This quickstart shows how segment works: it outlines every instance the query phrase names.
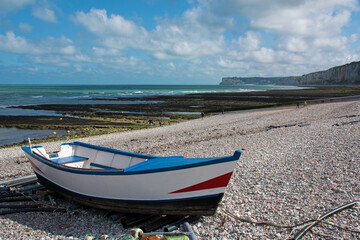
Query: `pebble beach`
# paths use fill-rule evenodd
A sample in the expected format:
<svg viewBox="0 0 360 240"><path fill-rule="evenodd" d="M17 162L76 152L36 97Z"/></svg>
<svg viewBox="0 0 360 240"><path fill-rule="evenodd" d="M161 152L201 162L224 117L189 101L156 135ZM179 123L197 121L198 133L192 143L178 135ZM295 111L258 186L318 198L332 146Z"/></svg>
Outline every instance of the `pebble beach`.
<svg viewBox="0 0 360 240"><path fill-rule="evenodd" d="M360 100L325 103L297 107L293 106L234 112L208 116L203 119L192 120L173 125L135 131L104 135L72 140L133 152L160 156L179 155L186 157L207 157L232 155L235 150L240 150L242 154L223 198L215 215L202 217L191 225L198 239L292 239L301 228L298 224L315 219L344 204L360 200ZM44 212L11 214L0 216L0 240L11 239L83 239L88 235L99 237L104 234L116 237L128 232L120 223L110 222L106 216L106 211L88 208L81 208L65 213ZM360 203L337 213L314 226L302 239L360 239ZM32 174L31 166L19 147L0 149L0 180ZM61 142L42 143L49 152L59 150ZM61 207L70 207L73 203L64 199L54 199Z"/></svg>

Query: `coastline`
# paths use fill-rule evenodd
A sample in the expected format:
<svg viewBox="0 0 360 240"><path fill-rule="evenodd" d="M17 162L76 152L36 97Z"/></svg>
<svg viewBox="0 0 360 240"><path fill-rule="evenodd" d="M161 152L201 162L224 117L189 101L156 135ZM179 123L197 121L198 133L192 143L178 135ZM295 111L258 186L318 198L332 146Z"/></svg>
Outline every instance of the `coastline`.
<svg viewBox="0 0 360 240"><path fill-rule="evenodd" d="M219 208L214 216L204 217L194 224L193 228L199 239L248 239L252 238L285 239L291 234L291 229L285 229L269 226L251 224L240 221L225 212L230 212L236 216L258 222L271 222L283 225L291 225L311 219L315 219L324 213L350 201L359 200L360 148L358 141L360 137L360 124L354 123L360 120L360 100L352 101L315 104L304 107L288 106L247 111L229 112L188 121L169 126L76 139L84 142L127 151L161 156L174 155L183 155L187 157L205 157L229 155L235 150L242 150L242 155L234 172ZM117 236L126 231L119 223L108 224L104 211L81 208L77 214L25 213L0 216L1 229L4 239L36 239L40 238L63 239L80 238L88 234L98 237L103 234ZM0 149L0 172L3 179L32 174L30 165L18 147ZM321 238L329 235L335 238L358 239L359 234L343 230L325 224L321 224L308 233L309 238ZM356 207L337 214L330 219L334 225L345 225L350 229L359 230L357 222L360 217L360 209ZM41 144L50 151L59 151L60 142L49 142ZM60 199L55 200L68 208L73 203ZM284 126L270 129L269 126Z"/></svg>
<svg viewBox="0 0 360 240"><path fill-rule="evenodd" d="M279 106L293 106L297 104L303 105L306 100L309 103L317 103L333 101L337 98L346 97L355 95L360 96L360 87L346 87L342 86L334 87L318 87L309 89L277 90L243 92L191 93L193 94L171 95L160 95L132 97L130 98L123 97L115 99L113 98L94 98L89 100L101 103L101 104L62 104L46 104L19 106L13 107L20 110L47 111L56 112L57 116L0 116L0 127L5 128L32 129L41 130L45 129L69 131L73 133L62 137L49 136L44 140L35 140L35 143L59 139L65 140L73 138L90 136L149 128L149 127L169 125L201 117L203 111L206 115L232 111L278 107ZM150 119L155 125L149 126ZM142 101L138 104L134 104L130 102ZM105 104L111 101L111 104ZM113 104L117 102L120 104Z"/></svg>

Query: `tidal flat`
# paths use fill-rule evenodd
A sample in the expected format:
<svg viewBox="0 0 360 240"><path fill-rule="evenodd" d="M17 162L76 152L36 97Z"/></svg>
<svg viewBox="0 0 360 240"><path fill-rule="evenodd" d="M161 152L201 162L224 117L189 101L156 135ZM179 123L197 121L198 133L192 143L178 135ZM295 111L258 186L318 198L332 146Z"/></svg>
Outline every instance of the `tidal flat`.
<svg viewBox="0 0 360 240"><path fill-rule="evenodd" d="M112 98L93 98L94 104L83 104L80 99L78 104L43 104L37 105L15 106L12 108L22 109L26 109L57 112L57 116L0 116L0 127L5 128L54 130L66 130L72 133L65 136L52 136L44 140L56 140L90 136L141 129L157 126L169 125L183 121L200 118L202 112L206 115L215 114L233 111L296 105L302 106L306 103L309 104L333 101L339 97L360 96L360 87L312 87L298 90L274 90L264 91L242 92L198 93L179 95L161 95L132 97L130 98L120 97L116 99ZM106 105L106 101L112 102ZM120 103L114 105L114 101ZM131 102L138 102L136 105ZM98 100L99 104L95 104Z"/></svg>

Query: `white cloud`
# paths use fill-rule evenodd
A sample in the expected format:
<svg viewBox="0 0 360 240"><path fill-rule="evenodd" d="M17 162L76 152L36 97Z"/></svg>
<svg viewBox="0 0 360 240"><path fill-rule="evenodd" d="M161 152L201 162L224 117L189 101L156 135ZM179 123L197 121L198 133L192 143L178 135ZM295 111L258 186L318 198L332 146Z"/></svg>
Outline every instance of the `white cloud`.
<svg viewBox="0 0 360 240"><path fill-rule="evenodd" d="M37 67L29 67L25 69L29 70L27 71L34 72L39 72L39 68Z"/></svg>
<svg viewBox="0 0 360 240"><path fill-rule="evenodd" d="M340 28L349 20L350 10L358 7L357 0L295 0L291 1L285 0L263 1L259 0L229 0L226 5L219 1L202 1L203 5L208 8L215 14L225 17L240 17L248 19L252 27L261 30L266 30L290 34L311 35L325 32L327 34L335 32L339 33Z"/></svg>
<svg viewBox="0 0 360 240"><path fill-rule="evenodd" d="M1 0L0 3L0 13L6 13L11 11L15 11L24 7L27 5L33 4L34 2L34 0Z"/></svg>
<svg viewBox="0 0 360 240"><path fill-rule="evenodd" d="M20 32L31 32L33 28L32 27L31 25L27 23L22 23L22 21L19 25L19 27L18 27Z"/></svg>
<svg viewBox="0 0 360 240"><path fill-rule="evenodd" d="M165 19L159 22L159 23L153 31L149 33L149 40L151 43L149 50L156 57L162 59L192 59L222 53L225 49L225 45L224 38L222 34L225 30L224 26L228 23L224 22L222 27L214 18L212 22L210 14L203 14L202 11L197 11L189 10L179 19L175 20ZM214 27L210 27L210 24L206 20L214 23Z"/></svg>
<svg viewBox="0 0 360 240"><path fill-rule="evenodd" d="M68 61L64 60L61 56L55 55L37 55L39 56L35 56L27 57L29 62L39 64L51 66L67 67L70 65Z"/></svg>
<svg viewBox="0 0 360 240"><path fill-rule="evenodd" d="M41 20L53 23L57 23L57 18L53 10L50 9L43 6L41 7L37 6L39 7L34 7L32 10L32 15L37 18L41 19Z"/></svg>
<svg viewBox="0 0 360 240"><path fill-rule="evenodd" d="M12 32L7 32L6 35L0 35L0 50L6 52L20 53L31 54L37 54L41 53L40 49L35 48L30 44L28 42L25 38L17 36Z"/></svg>
<svg viewBox="0 0 360 240"><path fill-rule="evenodd" d="M44 54L51 54L68 55L72 55L76 53L76 49L71 39L70 39L63 36L59 38L57 38L49 37L45 39L43 39L35 43L32 43L34 47L34 48L41 49L43 55Z"/></svg>
<svg viewBox="0 0 360 240"><path fill-rule="evenodd" d="M205 13L197 9L186 11L181 19L158 19L158 23L155 29L149 32L145 28L141 27L119 15L112 14L108 17L106 10L91 9L89 13L77 12L74 18L76 22L80 23L91 32L99 36L102 40L102 45L108 48L117 49L134 49L144 51L149 55L158 59L190 59L222 52L224 47L224 40L222 33L225 29L226 25L232 23L213 18L210 13ZM215 26L209 27L210 23Z"/></svg>
<svg viewBox="0 0 360 240"><path fill-rule="evenodd" d="M305 38L299 37L294 37L291 36L283 38L279 40L278 41L277 48L280 49L290 52L299 52L297 53L305 52L309 49L309 45L307 40Z"/></svg>
<svg viewBox="0 0 360 240"><path fill-rule="evenodd" d="M258 18L251 18L251 23L253 27L264 30L272 31L281 34L290 34L296 36L311 36L326 35L330 36L341 33L341 28L350 20L350 12L347 10L333 10L334 6L327 7L314 5L312 2L306 2L302 5L294 6L290 8L280 8L272 12L265 12L265 14L257 17Z"/></svg>
<svg viewBox="0 0 360 240"><path fill-rule="evenodd" d="M358 0L296 0L292 1L282 0L267 1L255 0L230 0L225 3L215 0L200 0L200 7L207 9L213 14L226 19L231 18L235 20L240 20L238 24L240 35L236 41L232 41L233 46L222 57L218 64L222 65L227 64L235 70L242 64L249 64L253 67L266 68L262 64L273 63L266 69L271 69L272 75L279 74L277 69L283 69L291 74L303 74L315 70L321 70L333 66L346 63L350 59L359 59L360 55L351 51L351 44L356 41L357 37L344 35L343 29L351 20L351 11L359 10ZM245 26L246 30L243 34L244 23L243 19L250 24ZM296 69L293 65L302 64Z"/></svg>
<svg viewBox="0 0 360 240"><path fill-rule="evenodd" d="M74 46L70 45L68 46L67 46L60 48L59 52L66 55L71 55L75 53L75 51L76 51Z"/></svg>
<svg viewBox="0 0 360 240"><path fill-rule="evenodd" d="M253 50L261 48L260 37L260 31L267 31L275 33L277 37L274 45L295 52L300 52L312 47L311 42L319 36L325 36L330 40L340 34L343 26L349 21L351 8L357 6L356 0L296 0L292 1L282 0L267 1L253 0L228 0L225 5L222 1L202 0L196 8L189 9L178 19L158 18L156 28L150 31L119 15L113 14L108 15L106 10L92 9L87 13L81 11L76 13L75 20L87 29L100 37L102 42L103 46L115 49L136 49L141 50L158 59L191 59L223 53L228 50L224 40L224 32L233 31L242 26L236 26L234 19L238 17L248 19L253 30L239 37L238 42L242 51L247 47ZM294 44L301 44L297 48Z"/></svg>
<svg viewBox="0 0 360 240"><path fill-rule="evenodd" d="M106 10L96 9L91 9L89 13L85 13L81 11L76 13L75 20L80 23L86 28L90 31L100 36L122 36L127 37L136 36L146 31L143 28L139 27L131 21L125 19L119 15L111 14L109 18L108 18Z"/></svg>
<svg viewBox="0 0 360 240"><path fill-rule="evenodd" d="M96 56L119 56L121 54L119 50L118 49L110 48L105 48L93 47L92 49L92 53Z"/></svg>
<svg viewBox="0 0 360 240"><path fill-rule="evenodd" d="M267 48L262 48L258 50L253 52L253 55L252 55L255 61L261 63L270 63L274 62L275 55L274 50Z"/></svg>
<svg viewBox="0 0 360 240"><path fill-rule="evenodd" d="M270 1L256 0L200 0L174 19L168 16L156 17L155 27L147 29L136 21L114 13L111 9L92 9L87 12L78 10L72 19L93 35L95 41L88 41L84 47L66 37L57 38L49 37L38 40L31 40L10 32L0 36L0 51L26 54L33 63L70 67L73 71L84 72L90 69L99 71L103 68L133 74L144 74L148 76L179 76L192 78L207 75L212 79L224 76L281 76L303 74L308 72L326 69L329 67L360 59L360 50L353 46L358 40L358 34L345 35L344 28L351 20L352 11L359 8L357 0L276 0ZM56 14L48 6L33 8L33 15L45 21L57 22ZM21 23L18 28L22 32L32 32L32 25Z"/></svg>
<svg viewBox="0 0 360 240"><path fill-rule="evenodd" d="M226 48L223 33L232 26L232 20L221 18L212 14L205 9L199 8L188 9L179 19L159 19L156 28L150 32L149 37L152 44L152 54L163 59L194 59L222 53Z"/></svg>
<svg viewBox="0 0 360 240"><path fill-rule="evenodd" d="M245 36L240 36L238 39L238 44L240 48L241 49L247 51L255 50L259 49L260 43L261 43L260 38L260 34L253 31L250 31L245 33Z"/></svg>
<svg viewBox="0 0 360 240"><path fill-rule="evenodd" d="M32 41L28 41L25 37L16 36L13 32L8 32L4 35L0 35L0 51L16 53L21 54L31 54L36 55L51 54L70 55L75 54L76 50L71 40L65 37L56 38L49 37L36 42Z"/></svg>
<svg viewBox="0 0 360 240"><path fill-rule="evenodd" d="M175 64L172 62L171 62L167 64L169 69L173 70L176 69Z"/></svg>
<svg viewBox="0 0 360 240"><path fill-rule="evenodd" d="M99 62L99 59L97 58L93 58L92 60L91 56L79 53L80 54L70 55L64 56L64 60L65 59L71 62L89 62L87 63L96 62L94 63Z"/></svg>
<svg viewBox="0 0 360 240"><path fill-rule="evenodd" d="M79 64L76 64L73 66L76 72L85 72L89 73L92 72L92 69L88 68L86 68L83 66Z"/></svg>

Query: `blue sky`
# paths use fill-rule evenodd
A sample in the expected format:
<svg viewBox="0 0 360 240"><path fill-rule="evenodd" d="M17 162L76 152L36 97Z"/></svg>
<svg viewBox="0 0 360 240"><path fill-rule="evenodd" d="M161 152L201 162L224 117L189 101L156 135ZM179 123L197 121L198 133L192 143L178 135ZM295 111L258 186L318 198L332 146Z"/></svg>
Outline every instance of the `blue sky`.
<svg viewBox="0 0 360 240"><path fill-rule="evenodd" d="M218 84L222 77L231 76L249 77L256 76L289 76L300 75L360 60L360 8L358 0L229 0L225 1L215 0L142 0L124 1L108 0L104 1L94 0L79 1L69 0L0 0L0 84L22 84L26 83L69 84Z"/></svg>

